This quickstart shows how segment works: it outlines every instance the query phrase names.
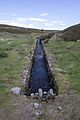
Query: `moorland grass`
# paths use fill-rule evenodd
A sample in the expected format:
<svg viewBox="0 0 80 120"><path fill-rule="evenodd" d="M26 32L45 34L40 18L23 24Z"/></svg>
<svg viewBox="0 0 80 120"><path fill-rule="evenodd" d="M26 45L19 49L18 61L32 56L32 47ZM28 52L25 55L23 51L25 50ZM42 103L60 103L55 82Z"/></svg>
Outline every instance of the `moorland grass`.
<svg viewBox="0 0 80 120"><path fill-rule="evenodd" d="M75 90L79 95L80 91L80 42L79 40L75 42L69 41L71 42L59 41L54 41L52 38L46 46L48 50L52 56L55 56L56 66L55 64L56 68L56 77L59 83L61 79L61 81L63 81L62 79L66 80L66 81L70 82L70 87L69 85L70 89L71 89ZM57 72L57 68L62 70L64 71L63 75L60 74L58 70ZM62 90L61 86L60 89ZM64 79L63 77L64 75ZM61 82L60 84L62 84Z"/></svg>
<svg viewBox="0 0 80 120"><path fill-rule="evenodd" d="M8 33L7 37L5 37L5 35L0 37L0 55L1 53L0 60L0 107L8 106L10 103L11 96L10 89L13 87L17 86L22 87L22 84L20 82L20 76L22 71L25 67L26 66L28 65L30 61L29 56L29 51L34 49L34 35L30 34L26 34L22 35L16 34L18 35L12 34L12 35Z"/></svg>

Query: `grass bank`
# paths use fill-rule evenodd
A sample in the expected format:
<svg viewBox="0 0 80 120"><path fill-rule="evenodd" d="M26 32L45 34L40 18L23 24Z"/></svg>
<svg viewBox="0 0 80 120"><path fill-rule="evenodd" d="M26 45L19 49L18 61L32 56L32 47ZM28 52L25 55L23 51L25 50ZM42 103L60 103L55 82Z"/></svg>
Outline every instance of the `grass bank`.
<svg viewBox="0 0 80 120"><path fill-rule="evenodd" d="M29 64L30 60L29 59L29 51L33 49L34 49L34 35L32 34L22 34L24 35L16 34L17 35L13 34L6 33L2 34L1 33L0 40L0 108L5 108L9 106L10 102L10 100L12 96L10 92L10 89L13 87L18 86L22 87L22 84L20 82L20 76L22 71L25 67L25 66Z"/></svg>
<svg viewBox="0 0 80 120"><path fill-rule="evenodd" d="M55 56L55 60L56 62L55 66L56 72L56 78L58 82L59 90L60 93L64 93L65 91L70 89L75 90L79 95L80 93L80 41L74 42L57 41L55 41L52 39L51 39L46 46L49 52L52 56Z"/></svg>

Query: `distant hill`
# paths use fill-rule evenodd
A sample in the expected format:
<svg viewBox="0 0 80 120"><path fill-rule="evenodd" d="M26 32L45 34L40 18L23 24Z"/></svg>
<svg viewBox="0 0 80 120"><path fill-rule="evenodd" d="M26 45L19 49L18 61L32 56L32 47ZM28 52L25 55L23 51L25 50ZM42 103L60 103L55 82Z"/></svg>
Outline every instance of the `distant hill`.
<svg viewBox="0 0 80 120"><path fill-rule="evenodd" d="M21 27L13 26L8 25L0 24L0 32L7 32L16 34L20 34L33 33L31 32L35 33L39 32L42 33L42 31L38 29L29 28L25 28Z"/></svg>
<svg viewBox="0 0 80 120"><path fill-rule="evenodd" d="M62 31L62 36L65 41L71 41L69 40L75 41L79 39L80 39L80 24L76 24L78 25L74 25L70 27L69 27L66 29Z"/></svg>
<svg viewBox="0 0 80 120"><path fill-rule="evenodd" d="M37 38L43 39L43 40L47 38L49 39L50 38L57 32L59 31L57 30L46 30L40 29L28 28L20 27L8 25L2 24L0 24L0 32L4 32L5 33L6 32L16 34L22 34L33 33L37 34L35 35L39 37Z"/></svg>
<svg viewBox="0 0 80 120"><path fill-rule="evenodd" d="M47 38L48 39L52 37L53 35L54 37L54 39L57 40L61 40L62 39L66 41L75 41L79 39L80 39L80 24L75 25L67 28L62 31L56 30L46 30L40 29L26 28L21 27L13 26L8 25L0 24L0 32L5 32L17 34L21 34L32 33L36 33L36 35L38 35L42 40L43 38L43 40Z"/></svg>

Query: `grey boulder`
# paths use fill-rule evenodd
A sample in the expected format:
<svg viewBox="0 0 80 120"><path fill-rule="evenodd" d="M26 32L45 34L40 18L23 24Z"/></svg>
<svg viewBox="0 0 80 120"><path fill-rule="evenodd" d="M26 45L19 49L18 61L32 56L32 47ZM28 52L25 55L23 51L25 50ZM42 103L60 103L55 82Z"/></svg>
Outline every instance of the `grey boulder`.
<svg viewBox="0 0 80 120"><path fill-rule="evenodd" d="M10 91L14 94L18 94L17 95L21 94L21 90L22 91L20 87L13 87L13 89L12 87Z"/></svg>

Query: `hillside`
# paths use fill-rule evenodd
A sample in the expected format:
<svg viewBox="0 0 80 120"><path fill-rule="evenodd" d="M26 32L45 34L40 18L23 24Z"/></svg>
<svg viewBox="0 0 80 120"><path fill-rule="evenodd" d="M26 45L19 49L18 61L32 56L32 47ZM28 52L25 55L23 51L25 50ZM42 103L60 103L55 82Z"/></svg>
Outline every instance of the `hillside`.
<svg viewBox="0 0 80 120"><path fill-rule="evenodd" d="M21 34L32 33L38 33L36 34L42 33L40 34L49 33L50 34L51 33L55 33L59 31L60 30L45 30L41 29L29 28L20 27L8 25L2 24L0 24L0 32L5 32L17 34Z"/></svg>
<svg viewBox="0 0 80 120"><path fill-rule="evenodd" d="M67 41L75 41L79 39L80 39L80 24L74 25L67 28L62 31L58 30L45 30L41 29L40 31L40 29L26 28L21 27L13 26L8 25L0 24L0 32L3 33L1 32L6 32L16 34L21 34L34 33L40 37L42 39L46 39L47 38L48 39L52 37L53 35L55 39L56 38L57 41L59 38L64 40Z"/></svg>
<svg viewBox="0 0 80 120"><path fill-rule="evenodd" d="M33 33L31 32L36 33L42 33L42 31L38 29L26 28L21 27L13 26L8 25L0 24L0 32L7 32L16 34L20 34Z"/></svg>
<svg viewBox="0 0 80 120"><path fill-rule="evenodd" d="M66 29L62 31L62 36L65 41L71 41L69 40L75 41L79 39L80 39L80 24L79 24L69 27Z"/></svg>

